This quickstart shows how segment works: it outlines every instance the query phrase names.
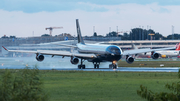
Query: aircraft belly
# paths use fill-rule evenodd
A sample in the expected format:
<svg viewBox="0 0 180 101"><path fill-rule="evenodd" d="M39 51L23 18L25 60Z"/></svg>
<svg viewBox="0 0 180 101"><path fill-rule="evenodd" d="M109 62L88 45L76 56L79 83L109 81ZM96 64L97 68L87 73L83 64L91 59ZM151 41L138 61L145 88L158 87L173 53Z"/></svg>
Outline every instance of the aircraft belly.
<svg viewBox="0 0 180 101"><path fill-rule="evenodd" d="M90 62L105 62L109 61L110 62L114 61L118 61L123 57L120 55L113 55L115 56L111 55L104 55L100 56L96 57L98 58L90 59L86 59Z"/></svg>
<svg viewBox="0 0 180 101"><path fill-rule="evenodd" d="M89 54L87 53L92 54L92 53L95 54L105 54L107 52L103 51L91 50L77 50L81 53L85 53Z"/></svg>

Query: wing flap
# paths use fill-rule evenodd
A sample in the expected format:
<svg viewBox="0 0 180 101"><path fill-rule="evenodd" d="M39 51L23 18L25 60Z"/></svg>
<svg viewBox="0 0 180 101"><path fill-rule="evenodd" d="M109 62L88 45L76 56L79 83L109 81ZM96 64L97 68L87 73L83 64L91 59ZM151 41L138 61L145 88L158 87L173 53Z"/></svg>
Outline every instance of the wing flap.
<svg viewBox="0 0 180 101"><path fill-rule="evenodd" d="M26 50L28 51L24 50L6 50L9 52L13 52L26 53L32 53L36 54L37 52L38 51L34 51Z"/></svg>
<svg viewBox="0 0 180 101"><path fill-rule="evenodd" d="M61 46L70 47L77 48L77 46L73 45L62 44L58 43L44 43L39 45L57 45Z"/></svg>
<svg viewBox="0 0 180 101"><path fill-rule="evenodd" d="M65 56L73 56L81 58L96 58L96 55L94 54L87 54L77 53L73 53L66 51L68 52L64 51L57 51L43 50L39 50L36 52L41 54L48 55L52 55Z"/></svg>

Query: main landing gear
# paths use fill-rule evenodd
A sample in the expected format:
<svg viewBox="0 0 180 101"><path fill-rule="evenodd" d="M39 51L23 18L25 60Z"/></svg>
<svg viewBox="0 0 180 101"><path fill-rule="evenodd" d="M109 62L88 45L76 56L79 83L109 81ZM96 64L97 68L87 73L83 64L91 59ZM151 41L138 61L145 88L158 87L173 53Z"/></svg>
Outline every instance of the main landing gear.
<svg viewBox="0 0 180 101"><path fill-rule="evenodd" d="M84 63L83 59L81 59L81 63L82 64L78 65L78 69L85 69L85 65L83 65L83 61Z"/></svg>
<svg viewBox="0 0 180 101"><path fill-rule="evenodd" d="M94 66L94 69L97 69L95 68L99 69L100 62L93 62Z"/></svg>
<svg viewBox="0 0 180 101"><path fill-rule="evenodd" d="M117 66L116 61L113 61L112 64L109 64L109 68L112 69L117 69ZM82 59L81 58L81 63L82 64L78 65L78 69L85 69L85 65L83 64L84 60ZM100 62L93 62L94 66L94 69L99 69Z"/></svg>
<svg viewBox="0 0 180 101"><path fill-rule="evenodd" d="M116 62L112 62L112 64L109 64L109 68L111 69L114 68L112 69L117 69L117 65Z"/></svg>

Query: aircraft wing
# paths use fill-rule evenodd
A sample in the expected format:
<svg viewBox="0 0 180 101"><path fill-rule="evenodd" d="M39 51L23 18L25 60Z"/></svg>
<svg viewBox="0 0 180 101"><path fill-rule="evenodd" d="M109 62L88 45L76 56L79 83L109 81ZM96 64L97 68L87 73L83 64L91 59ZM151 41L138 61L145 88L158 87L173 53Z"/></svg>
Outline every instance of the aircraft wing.
<svg viewBox="0 0 180 101"><path fill-rule="evenodd" d="M59 51L45 50L37 50L37 54L38 53L45 55L51 55L64 56L69 56L67 57L73 56L81 58L94 58L97 56L94 54L87 54L77 53L73 53L66 51Z"/></svg>
<svg viewBox="0 0 180 101"><path fill-rule="evenodd" d="M41 45L57 45L61 46L70 47L77 48L77 46L73 45L62 44L58 43L44 43L42 44L38 44Z"/></svg>
<svg viewBox="0 0 180 101"><path fill-rule="evenodd" d="M127 50L123 52L123 55L132 55L142 53L151 52L156 51L165 50L176 49L176 47L168 47L170 48L166 48L152 49L137 49L131 50Z"/></svg>
<svg viewBox="0 0 180 101"><path fill-rule="evenodd" d="M56 45L65 46L66 47L70 47L77 48L77 46L73 45L60 44L54 44Z"/></svg>
<svg viewBox="0 0 180 101"><path fill-rule="evenodd" d="M13 52L28 53L40 54L45 55L52 55L61 56L65 56L69 57L74 56L80 58L96 58L96 55L94 54L89 54L75 53L76 52L72 53L67 51L68 52L64 51L60 51L46 50L39 50L35 51L25 50L9 50L7 49L3 46L2 46L6 51Z"/></svg>

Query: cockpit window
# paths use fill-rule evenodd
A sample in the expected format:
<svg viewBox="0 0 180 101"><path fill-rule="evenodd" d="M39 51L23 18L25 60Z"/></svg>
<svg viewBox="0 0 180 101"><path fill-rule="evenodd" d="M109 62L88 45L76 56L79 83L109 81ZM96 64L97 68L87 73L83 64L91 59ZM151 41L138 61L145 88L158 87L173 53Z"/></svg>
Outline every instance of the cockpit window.
<svg viewBox="0 0 180 101"><path fill-rule="evenodd" d="M121 54L120 49L117 47L115 46L111 46L107 48L107 51L114 54L119 55Z"/></svg>

